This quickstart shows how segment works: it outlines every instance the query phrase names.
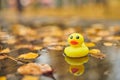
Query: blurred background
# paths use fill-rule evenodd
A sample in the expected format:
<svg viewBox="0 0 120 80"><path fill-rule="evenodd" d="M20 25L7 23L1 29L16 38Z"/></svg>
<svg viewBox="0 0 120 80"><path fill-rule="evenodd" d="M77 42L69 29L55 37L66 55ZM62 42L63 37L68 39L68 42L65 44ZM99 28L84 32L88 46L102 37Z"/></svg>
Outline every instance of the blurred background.
<svg viewBox="0 0 120 80"><path fill-rule="evenodd" d="M41 17L46 19L46 17L49 18L62 19L64 20L72 18L92 20L96 20L100 19L105 20L119 20L120 18L119 14L120 12L119 10L120 6L120 0L0 0L0 14L3 19L6 19L12 21L10 22L14 22L20 20L30 20L34 18L35 19L41 18Z"/></svg>

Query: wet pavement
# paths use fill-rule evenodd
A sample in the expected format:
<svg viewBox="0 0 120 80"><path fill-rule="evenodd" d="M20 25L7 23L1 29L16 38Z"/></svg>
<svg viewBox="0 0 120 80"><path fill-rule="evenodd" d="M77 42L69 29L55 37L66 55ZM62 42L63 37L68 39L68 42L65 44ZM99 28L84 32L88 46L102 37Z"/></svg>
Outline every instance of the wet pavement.
<svg viewBox="0 0 120 80"><path fill-rule="evenodd" d="M88 58L89 56L88 62L84 63L84 67L85 69L82 75L78 76L76 76L70 73L69 68L70 68L70 64L66 61L64 56L63 55L63 51L61 50L51 50L47 48L46 47L38 51L37 49L36 51L34 50L32 51L26 48L11 51L9 54L9 55L16 58L17 57L21 54L23 53L32 52L40 53L41 54L40 57L39 57L32 62L48 64L52 67L54 71L53 74L52 74L45 76L46 75L39 76L40 78L40 80L120 80L120 73L119 75L120 69L119 70L120 64L120 43L118 40L118 45L109 46L105 46L100 43L102 42L98 42L96 48L100 49L102 53L106 54L106 58L102 59L102 60L92 57L89 54ZM0 76L6 76L7 78L7 80L21 80L23 77L24 76L17 73L17 68L22 65L20 63L19 65L16 61L6 58L8 59L1 59L0 62ZM9 45L3 44L6 46L4 47L9 47L11 50L15 48L17 44L13 45ZM23 44L26 43L24 39L23 41L19 42ZM39 41L33 41L37 43L34 44L42 43Z"/></svg>
<svg viewBox="0 0 120 80"><path fill-rule="evenodd" d="M48 50L44 49L39 52L41 52L41 56L34 61L37 63L46 63L50 65L51 65L54 70L54 71L53 75L56 80L82 80L80 79L85 80L119 80L120 78L120 73L119 75L120 69L119 70L120 64L119 65L120 58L120 46L113 46L109 47L101 46L98 48L100 48L102 52L106 54L107 56L106 58L102 60L94 58L90 56L89 55L89 60L86 64L85 62L85 72L80 76L75 76L69 72L69 67L70 65L65 61L65 57L63 55L63 51L58 51ZM19 80L17 79L23 76L18 75L16 72L17 69L19 65L18 66L16 62L9 59L4 59L6 60L1 60L0 63L0 72L1 72L0 74L1 76L6 75L8 76L8 80ZM42 78L39 80L52 80L52 78L44 76L39 77Z"/></svg>

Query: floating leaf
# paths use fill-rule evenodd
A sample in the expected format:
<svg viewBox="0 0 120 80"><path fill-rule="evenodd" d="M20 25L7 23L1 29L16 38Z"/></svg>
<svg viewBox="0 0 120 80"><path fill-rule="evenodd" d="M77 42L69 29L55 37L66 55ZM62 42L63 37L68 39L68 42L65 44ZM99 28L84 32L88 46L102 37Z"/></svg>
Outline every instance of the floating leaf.
<svg viewBox="0 0 120 80"><path fill-rule="evenodd" d="M114 36L115 41L116 40L120 40L120 36Z"/></svg>
<svg viewBox="0 0 120 80"><path fill-rule="evenodd" d="M4 59L8 57L5 55L0 55L0 59ZM0 80L1 80L1 79L0 78Z"/></svg>
<svg viewBox="0 0 120 80"><path fill-rule="evenodd" d="M18 58L27 59L34 59L38 57L39 55L39 54L31 52L25 54L23 54L18 57Z"/></svg>
<svg viewBox="0 0 120 80"><path fill-rule="evenodd" d="M88 47L92 47L96 46L95 43L91 42L87 42L84 44Z"/></svg>
<svg viewBox="0 0 120 80"><path fill-rule="evenodd" d="M0 76L0 80L7 80L5 76Z"/></svg>
<svg viewBox="0 0 120 80"><path fill-rule="evenodd" d="M10 51L10 49L8 48L1 50L0 53L9 53Z"/></svg>
<svg viewBox="0 0 120 80"><path fill-rule="evenodd" d="M31 48L32 46L33 45L24 44L20 44L22 45L17 45L16 47L17 49L24 48Z"/></svg>
<svg viewBox="0 0 120 80"><path fill-rule="evenodd" d="M89 52L91 55L92 56L96 58L98 58L102 59L106 57L106 55L102 53L101 52L99 49L91 49Z"/></svg>
<svg viewBox="0 0 120 80"><path fill-rule="evenodd" d="M52 72L54 70L47 64L38 64L41 69L42 73L44 74L45 73Z"/></svg>
<svg viewBox="0 0 120 80"><path fill-rule="evenodd" d="M39 80L39 76L35 76L25 75L22 80Z"/></svg>
<svg viewBox="0 0 120 80"><path fill-rule="evenodd" d="M50 73L52 74L53 70L48 64L39 64L33 63L29 63L24 65L20 67L19 67L17 71L18 71L18 73L25 75L31 74L34 75L38 75Z"/></svg>
<svg viewBox="0 0 120 80"><path fill-rule="evenodd" d="M20 67L19 67L17 71L18 71L18 73L25 75L31 74L34 75L41 75L42 73L41 68L35 63L29 63L25 65L24 65Z"/></svg>
<svg viewBox="0 0 120 80"><path fill-rule="evenodd" d="M35 50L39 50L43 48L44 47L38 46L33 46L33 48L31 49Z"/></svg>
<svg viewBox="0 0 120 80"><path fill-rule="evenodd" d="M39 46L35 46L28 44L20 44L22 45L17 45L16 47L17 49L24 48L28 48L32 50L39 50L43 48L44 47Z"/></svg>
<svg viewBox="0 0 120 80"><path fill-rule="evenodd" d="M106 46L113 46L113 43L109 42L104 42L103 45Z"/></svg>
<svg viewBox="0 0 120 80"><path fill-rule="evenodd" d="M60 51L63 50L63 46L57 46L59 45L55 46L48 46L47 48L50 50Z"/></svg>

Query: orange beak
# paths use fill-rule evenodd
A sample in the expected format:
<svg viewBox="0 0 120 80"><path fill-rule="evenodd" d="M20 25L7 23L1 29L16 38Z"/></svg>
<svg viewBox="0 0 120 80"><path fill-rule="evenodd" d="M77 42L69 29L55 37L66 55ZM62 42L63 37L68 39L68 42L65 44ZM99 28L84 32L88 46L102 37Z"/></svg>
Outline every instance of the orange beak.
<svg viewBox="0 0 120 80"><path fill-rule="evenodd" d="M79 44L78 43L78 42L74 40L73 40L69 42L73 45Z"/></svg>

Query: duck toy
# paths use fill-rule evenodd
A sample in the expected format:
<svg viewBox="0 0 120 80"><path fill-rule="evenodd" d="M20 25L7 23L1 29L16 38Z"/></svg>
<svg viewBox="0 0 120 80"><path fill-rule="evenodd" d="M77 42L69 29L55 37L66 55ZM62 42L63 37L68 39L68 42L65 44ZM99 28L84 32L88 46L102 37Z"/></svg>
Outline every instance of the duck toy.
<svg viewBox="0 0 120 80"><path fill-rule="evenodd" d="M74 58L78 58L87 56L89 52L89 50L87 46L85 45L83 36L81 34L77 33L75 33L71 34L68 38L68 40L69 46L64 49L64 55L68 57Z"/></svg>

